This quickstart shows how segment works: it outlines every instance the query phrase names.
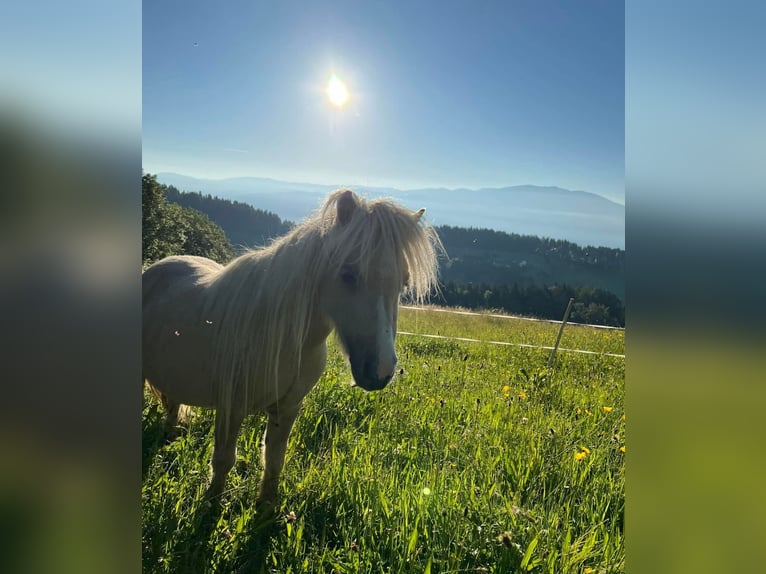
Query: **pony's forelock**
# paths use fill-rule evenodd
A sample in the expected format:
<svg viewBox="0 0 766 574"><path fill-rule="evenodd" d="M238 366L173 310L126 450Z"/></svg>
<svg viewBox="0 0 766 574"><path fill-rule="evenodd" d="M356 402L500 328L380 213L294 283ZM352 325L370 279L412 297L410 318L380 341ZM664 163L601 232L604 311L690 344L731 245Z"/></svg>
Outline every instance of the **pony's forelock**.
<svg viewBox="0 0 766 574"><path fill-rule="evenodd" d="M316 216L325 237L324 247L327 258L326 263L334 269L349 263L358 265L362 281L366 281L373 271L399 275L408 278L406 294L417 302L424 302L432 292L438 291L438 257L444 250L438 235L434 229L423 220L422 213L416 213L387 199L366 200L352 194L355 206L349 221L342 223L338 220L338 202L350 191L340 190L330 195Z"/></svg>

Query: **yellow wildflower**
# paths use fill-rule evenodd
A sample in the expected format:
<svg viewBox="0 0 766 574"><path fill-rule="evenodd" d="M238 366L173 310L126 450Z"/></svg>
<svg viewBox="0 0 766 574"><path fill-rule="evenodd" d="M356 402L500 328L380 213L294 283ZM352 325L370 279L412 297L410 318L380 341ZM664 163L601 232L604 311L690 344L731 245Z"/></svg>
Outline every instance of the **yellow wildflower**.
<svg viewBox="0 0 766 574"><path fill-rule="evenodd" d="M608 413L612 411L613 409L613 407L609 406L602 406L604 413Z"/></svg>
<svg viewBox="0 0 766 574"><path fill-rule="evenodd" d="M503 393L507 394L506 395L510 392L511 388L509 385L504 385L502 389Z"/></svg>
<svg viewBox="0 0 766 574"><path fill-rule="evenodd" d="M623 444L623 446L621 446L619 450L620 450L621 453L625 453L626 452L626 448Z"/></svg>
<svg viewBox="0 0 766 574"><path fill-rule="evenodd" d="M527 394L523 391L521 391L518 395L519 399L524 400L528 399L527 398Z"/></svg>
<svg viewBox="0 0 766 574"><path fill-rule="evenodd" d="M580 450L580 451L575 453L575 459L578 461L585 459L591 452L591 451L588 447L582 446L581 445Z"/></svg>

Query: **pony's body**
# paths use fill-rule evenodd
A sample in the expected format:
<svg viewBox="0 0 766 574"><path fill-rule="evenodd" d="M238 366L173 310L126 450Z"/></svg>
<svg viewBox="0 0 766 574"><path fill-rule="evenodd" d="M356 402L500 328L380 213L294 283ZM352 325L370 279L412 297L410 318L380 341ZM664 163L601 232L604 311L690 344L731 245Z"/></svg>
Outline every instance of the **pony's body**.
<svg viewBox="0 0 766 574"><path fill-rule="evenodd" d="M176 256L166 258L149 268L143 275L144 303L143 349L144 353L144 376L152 386L170 400L192 406L216 408L221 391L212 375L212 367L215 359L211 342L213 323L205 312L208 298L215 295L210 283L224 267L208 259L192 256ZM326 353L326 340L331 328L315 318L312 322L312 335L303 347L300 371L293 357L284 356L278 367L279 377L275 385L260 385L250 389L246 398L243 387L237 386L231 399L232 405L247 414L267 411L269 407L281 401L301 400L313 385L298 389L295 384L322 375Z"/></svg>
<svg viewBox="0 0 766 574"><path fill-rule="evenodd" d="M220 494L234 461L236 440L244 416L264 411L269 417L264 444L264 474L258 499L274 501L289 433L305 394L315 385L325 366L327 337L334 328L349 359L356 384L368 390L382 389L392 378L396 362L394 344L399 296L408 282L416 298L422 299L435 283L438 238L431 228L418 224L423 211L414 213L385 201L364 202L348 190L332 194L320 212L269 247L244 254L224 267L205 258L187 256L169 257L149 267L143 274L143 376L161 396L170 426L176 424L180 404L217 408L211 494Z"/></svg>

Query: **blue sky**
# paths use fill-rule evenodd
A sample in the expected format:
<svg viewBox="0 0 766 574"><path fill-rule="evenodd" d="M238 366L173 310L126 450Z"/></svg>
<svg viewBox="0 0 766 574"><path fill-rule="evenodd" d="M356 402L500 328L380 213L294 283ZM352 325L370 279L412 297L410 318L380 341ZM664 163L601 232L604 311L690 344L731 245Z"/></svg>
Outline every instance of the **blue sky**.
<svg viewBox="0 0 766 574"><path fill-rule="evenodd" d="M222 3L168 1L143 3L143 167L148 172L174 171L198 177L256 176L327 184L414 187L493 187L524 184L551 185L594 192L624 203L624 4L618 1L558 2L519 1L357 2L272 1ZM350 100L342 109L331 106L323 90L333 72L349 86Z"/></svg>

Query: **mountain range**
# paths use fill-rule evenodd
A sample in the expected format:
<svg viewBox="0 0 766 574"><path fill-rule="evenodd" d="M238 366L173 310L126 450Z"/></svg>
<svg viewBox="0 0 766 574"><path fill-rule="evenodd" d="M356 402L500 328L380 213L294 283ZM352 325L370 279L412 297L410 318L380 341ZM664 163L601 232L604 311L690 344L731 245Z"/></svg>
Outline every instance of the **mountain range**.
<svg viewBox="0 0 766 574"><path fill-rule="evenodd" d="M251 204L257 208L278 214L281 218L298 222L307 216L321 204L327 193L339 187L348 187L369 198L389 197L414 210L425 207L428 220L433 224L491 229L511 233L567 240L583 246L601 246L624 249L625 207L597 194L554 187L524 185L499 188L464 189L429 188L408 190L392 188L361 186L338 186L307 183L296 183L256 177L244 177L221 179L201 179L170 172L157 173L158 182L189 192L199 192Z"/></svg>

